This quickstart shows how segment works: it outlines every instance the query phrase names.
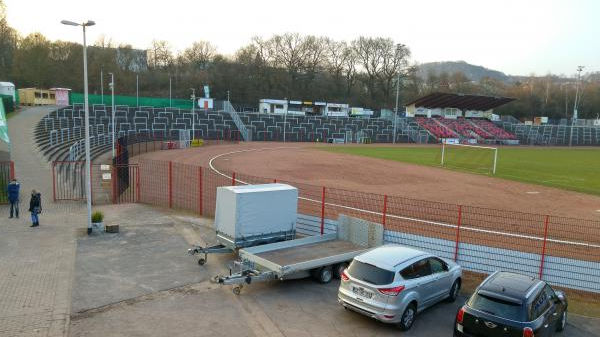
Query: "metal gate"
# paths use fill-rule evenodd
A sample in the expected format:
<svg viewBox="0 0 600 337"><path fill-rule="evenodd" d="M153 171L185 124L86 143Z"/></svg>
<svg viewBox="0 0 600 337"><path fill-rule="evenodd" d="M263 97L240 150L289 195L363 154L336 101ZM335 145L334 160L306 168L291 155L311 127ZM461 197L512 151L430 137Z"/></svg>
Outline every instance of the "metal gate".
<svg viewBox="0 0 600 337"><path fill-rule="evenodd" d="M56 161L52 163L53 185L53 201L66 200L85 200L85 161Z"/></svg>
<svg viewBox="0 0 600 337"><path fill-rule="evenodd" d="M0 204L8 203L7 186L11 179L14 178L14 164L11 160L6 162L0 162Z"/></svg>
<svg viewBox="0 0 600 337"><path fill-rule="evenodd" d="M128 165L114 165L112 169L112 204L127 203L133 203L138 202L140 198L139 179L139 166L136 164L132 164Z"/></svg>

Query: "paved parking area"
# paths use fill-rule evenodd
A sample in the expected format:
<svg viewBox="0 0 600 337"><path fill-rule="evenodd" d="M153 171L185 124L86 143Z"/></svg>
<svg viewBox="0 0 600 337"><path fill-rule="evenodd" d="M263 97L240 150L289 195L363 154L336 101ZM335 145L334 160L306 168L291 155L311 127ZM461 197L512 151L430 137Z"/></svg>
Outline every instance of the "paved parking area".
<svg viewBox="0 0 600 337"><path fill-rule="evenodd" d="M187 256L186 251L190 244L198 240L214 242L210 221L175 215L161 215L160 211L139 205L107 207L109 217L125 219L120 213L144 214L140 221L128 220L120 234L82 237L78 242L72 305L71 332L72 336L251 336L451 336L455 312L466 298L461 298L455 304L442 303L421 313L411 331L402 333L396 328L343 309L336 301L338 281L325 285L318 284L309 279L253 284L244 288L240 296L233 295L230 287L211 284L209 278L219 273L226 273L226 263L233 259L233 255L210 256L208 264L199 267L194 257ZM572 316L572 321L585 328L568 327L562 336L599 336L600 323Z"/></svg>

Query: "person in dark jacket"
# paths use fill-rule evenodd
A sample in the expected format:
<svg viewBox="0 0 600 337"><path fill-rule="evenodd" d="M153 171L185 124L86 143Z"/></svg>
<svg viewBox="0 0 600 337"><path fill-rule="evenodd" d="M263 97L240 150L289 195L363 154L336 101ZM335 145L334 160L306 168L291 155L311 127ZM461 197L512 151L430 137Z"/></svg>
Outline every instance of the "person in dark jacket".
<svg viewBox="0 0 600 337"><path fill-rule="evenodd" d="M32 224L30 227L35 227L39 226L39 214L40 214L42 210L41 203L41 194L37 192L35 191L37 190L32 190L30 202L29 212L31 212L31 216Z"/></svg>
<svg viewBox="0 0 600 337"><path fill-rule="evenodd" d="M20 185L17 181L17 179L13 178L11 182L8 184L7 188L7 192L8 198L10 205L10 217L8 218L13 218L13 215L16 215L16 218L19 218L19 199Z"/></svg>

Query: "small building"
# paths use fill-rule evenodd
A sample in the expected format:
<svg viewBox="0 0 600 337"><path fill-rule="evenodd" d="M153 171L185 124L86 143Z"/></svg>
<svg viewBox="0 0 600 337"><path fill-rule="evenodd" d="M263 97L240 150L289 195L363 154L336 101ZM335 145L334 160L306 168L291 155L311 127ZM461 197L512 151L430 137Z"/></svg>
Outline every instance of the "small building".
<svg viewBox="0 0 600 337"><path fill-rule="evenodd" d="M49 89L50 93L54 92L55 98L55 104L58 106L68 106L69 104L69 93L72 89L64 88L53 88Z"/></svg>
<svg viewBox="0 0 600 337"><path fill-rule="evenodd" d="M29 88L25 88L21 89L18 89L19 96L21 105L28 105L32 106L39 105L55 105L56 101L55 92L47 89Z"/></svg>
<svg viewBox="0 0 600 337"><path fill-rule="evenodd" d="M288 102L287 100L269 99L261 99L259 102L259 113L271 114L275 113L276 114L284 114L287 110Z"/></svg>
<svg viewBox="0 0 600 337"><path fill-rule="evenodd" d="M284 114L310 116L348 116L348 104L306 101L295 100L267 99L259 99L259 112L267 114Z"/></svg>
<svg viewBox="0 0 600 337"><path fill-rule="evenodd" d="M16 106L16 93L15 86L13 83L9 82L0 82L0 95L3 95L12 96L13 100L13 102Z"/></svg>

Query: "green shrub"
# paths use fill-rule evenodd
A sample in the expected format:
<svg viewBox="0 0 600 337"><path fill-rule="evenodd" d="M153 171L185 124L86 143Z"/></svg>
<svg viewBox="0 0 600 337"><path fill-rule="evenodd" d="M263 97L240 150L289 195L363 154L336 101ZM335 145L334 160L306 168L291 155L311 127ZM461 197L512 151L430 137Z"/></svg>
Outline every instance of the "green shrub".
<svg viewBox="0 0 600 337"><path fill-rule="evenodd" d="M95 223L101 223L103 221L104 217L103 213L99 211L95 211L92 215L92 222Z"/></svg>

